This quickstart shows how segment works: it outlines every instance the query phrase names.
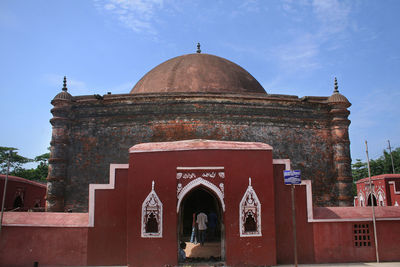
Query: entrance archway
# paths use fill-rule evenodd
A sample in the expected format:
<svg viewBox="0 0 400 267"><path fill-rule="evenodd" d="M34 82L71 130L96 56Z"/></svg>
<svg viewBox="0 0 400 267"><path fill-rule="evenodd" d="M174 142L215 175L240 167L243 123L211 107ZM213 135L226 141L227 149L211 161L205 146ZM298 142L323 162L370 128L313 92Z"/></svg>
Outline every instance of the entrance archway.
<svg viewBox="0 0 400 267"><path fill-rule="evenodd" d="M376 206L377 206L377 201L375 195L371 193L368 198L367 205L367 206L371 206L372 204L371 199L372 197L373 205Z"/></svg>
<svg viewBox="0 0 400 267"><path fill-rule="evenodd" d="M199 185L185 194L181 200L179 208L178 219L178 243L185 242L186 246L185 252L187 258L185 262L198 262L223 261L225 257L225 250L223 212L223 208L219 199L213 191L203 185ZM197 229L193 227L196 217L200 212L204 212L208 218L208 228L206 232L206 237L204 245L202 247L198 241L198 234ZM215 227L212 226L214 220Z"/></svg>

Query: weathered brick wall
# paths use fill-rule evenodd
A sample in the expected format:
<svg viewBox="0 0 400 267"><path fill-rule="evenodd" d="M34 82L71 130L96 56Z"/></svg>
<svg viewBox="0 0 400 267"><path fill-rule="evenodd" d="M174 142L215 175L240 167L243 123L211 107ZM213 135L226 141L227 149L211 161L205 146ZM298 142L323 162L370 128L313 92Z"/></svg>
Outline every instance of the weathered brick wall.
<svg viewBox="0 0 400 267"><path fill-rule="evenodd" d="M292 169L301 169L303 179L312 179L314 200L317 205L339 205L339 191L337 183L338 171L335 162L335 146L349 151L348 135L332 138L332 120L331 107L326 103L327 97L310 97L306 99L300 99L294 96L264 95L190 94L176 94L110 95L105 95L103 101L91 96L74 97L74 101L69 101L69 112L63 114L69 119L67 153L67 169L65 173L63 198L64 202L64 209L71 209L75 211L86 211L88 204L88 184L93 183L108 183L109 163L128 163L128 149L135 144L147 142L171 141L191 139L205 139L261 142L269 144L274 148L273 152L274 158L289 158L292 162ZM60 131L53 127L53 139L63 139L58 134L66 135L66 131ZM345 185L342 194L352 194ZM350 164L350 157L344 159L344 164ZM345 169L345 176L351 176L350 170ZM344 126L346 134L348 127L347 113L346 118L347 122ZM59 163L50 161L51 165Z"/></svg>

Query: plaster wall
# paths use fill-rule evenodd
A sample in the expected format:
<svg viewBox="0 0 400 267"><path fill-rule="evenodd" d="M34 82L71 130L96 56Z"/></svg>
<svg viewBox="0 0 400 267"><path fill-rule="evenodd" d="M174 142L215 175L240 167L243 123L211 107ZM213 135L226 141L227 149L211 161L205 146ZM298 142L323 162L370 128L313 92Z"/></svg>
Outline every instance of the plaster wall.
<svg viewBox="0 0 400 267"><path fill-rule="evenodd" d="M166 264L177 265L178 242L177 237L177 221L176 168L187 166L224 166L225 170L225 211L223 215L225 224L226 248L226 263L230 266L257 265L271 265L276 264L274 202L272 162L272 156L271 151L201 150L197 151L173 151L160 153L156 152L142 153L131 153L129 174L127 223L129 226L127 234L128 243L127 252L128 265L137 266L161 266ZM252 185L257 194L262 205L262 237L239 237L239 203L249 184L248 177L252 177ZM155 190L163 205L163 238L140 238L140 232L141 204L151 190L151 181L155 180Z"/></svg>
<svg viewBox="0 0 400 267"><path fill-rule="evenodd" d="M373 236L373 231L371 231L371 247L355 247L354 242L353 225L359 223L365 224L367 222L359 222L355 221L353 222L333 222L335 223L325 222L313 223L314 239L315 263L324 263L347 262L366 262L375 261L375 252ZM370 231L372 228L372 224L370 224Z"/></svg>
<svg viewBox="0 0 400 267"><path fill-rule="evenodd" d="M94 228L90 226L87 214L77 213L44 213L6 212L0 242L0 266L32 266L34 262L44 265L71 266L100 265L159 266L167 264L176 265L178 247L177 232L176 166L224 166L226 174L225 179L225 199L226 209L224 216L226 231L226 265L231 266L253 266L283 264L291 264L293 260L290 193L290 187L283 185L282 171L286 168L282 163L271 166L272 156L270 151L204 151L132 153L130 166L115 169L115 188L95 190ZM310 193L304 185L296 186L296 209L299 262L304 263L367 262L376 261L371 216L371 209L366 207L326 208L314 208L313 215L309 213L306 195ZM400 248L400 207L376 207L378 241L380 261L400 261ZM239 237L239 223L238 204L248 185L248 176L252 176L252 184L262 204L262 237ZM151 180L156 182L155 189L164 205L164 221L163 238L140 238L140 205L151 189ZM369 224L371 247L354 247L354 224Z"/></svg>
<svg viewBox="0 0 400 267"><path fill-rule="evenodd" d="M127 223L127 199L128 177L128 169L115 169L115 189L97 189L95 193L95 200L94 227L88 227L87 252L87 265L116 265L118 266L126 265Z"/></svg>
<svg viewBox="0 0 400 267"><path fill-rule="evenodd" d="M275 191L276 229L277 238L276 239L277 261L278 264L292 264L294 261L294 249L293 232L292 211L291 186L284 184L283 172L285 169L285 165L279 164L274 164L274 181ZM305 185L295 185L295 199L297 242L298 263L309 263L314 261L314 243L312 237L314 234L313 229L313 225L307 221L307 210L306 187Z"/></svg>
<svg viewBox="0 0 400 267"><path fill-rule="evenodd" d="M400 261L400 220L395 221L378 221L377 226L377 235L379 252L379 256L382 261Z"/></svg>
<svg viewBox="0 0 400 267"><path fill-rule="evenodd" d="M17 267L22 267L33 266L34 262L38 262L39 266L82 266L87 265L87 249L88 227L73 228L63 227L35 227L27 225L24 227L19 226L13 227L3 227L0 242L0 266Z"/></svg>

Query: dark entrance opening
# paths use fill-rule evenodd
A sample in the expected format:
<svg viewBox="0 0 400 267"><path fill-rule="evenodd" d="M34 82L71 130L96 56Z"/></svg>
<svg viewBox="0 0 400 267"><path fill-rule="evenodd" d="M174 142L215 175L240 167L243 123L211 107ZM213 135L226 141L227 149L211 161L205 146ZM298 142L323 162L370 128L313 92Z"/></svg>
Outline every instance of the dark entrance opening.
<svg viewBox="0 0 400 267"><path fill-rule="evenodd" d="M376 206L377 206L377 202L376 197L372 194L370 194L368 198L367 205L367 206L371 206L372 204L371 199L371 197L373 201L373 205Z"/></svg>
<svg viewBox="0 0 400 267"><path fill-rule="evenodd" d="M23 201L21 197L22 196L17 196L14 200L13 207L14 209L18 209L23 207Z"/></svg>
<svg viewBox="0 0 400 267"><path fill-rule="evenodd" d="M205 187L199 186L190 191L183 199L180 206L178 230L178 239L179 243L184 242L186 243L186 259L184 262L181 258L179 263L186 262L184 263L209 262L219 262L224 260L224 236L223 211L219 200L212 191ZM199 242L199 234L196 223L195 224L197 216L201 212L206 214L208 220L205 241L203 247Z"/></svg>

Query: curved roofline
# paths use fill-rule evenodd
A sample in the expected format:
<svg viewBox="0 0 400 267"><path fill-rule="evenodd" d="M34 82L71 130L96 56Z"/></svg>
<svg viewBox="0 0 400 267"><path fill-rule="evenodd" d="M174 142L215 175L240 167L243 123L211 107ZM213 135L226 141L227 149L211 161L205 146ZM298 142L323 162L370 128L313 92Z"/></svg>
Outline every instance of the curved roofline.
<svg viewBox="0 0 400 267"><path fill-rule="evenodd" d="M244 93L258 93L267 94L265 90L262 86L249 72L239 65L225 58L210 54L202 53L192 53L171 58L159 64L146 73L135 85L131 90L130 94L150 92L212 92L235 93L239 92Z"/></svg>
<svg viewBox="0 0 400 267"><path fill-rule="evenodd" d="M204 150L272 150L271 146L267 144L258 142L249 142L227 141L206 140L202 139L194 139L192 140L188 140L168 142L161 142L143 143L135 145L129 149L130 154L131 153L156 152L175 151Z"/></svg>
<svg viewBox="0 0 400 267"><path fill-rule="evenodd" d="M34 181L23 178L10 175L8 175L8 181L14 181L29 184L45 188L47 188L46 184L44 184ZM5 180L6 176L7 175L1 174L0 175L0 180Z"/></svg>
<svg viewBox="0 0 400 267"><path fill-rule="evenodd" d="M377 180L390 179L400 179L400 174L380 174L382 175L371 176L371 180L373 181ZM368 177L361 179L355 182L356 184L361 183L367 182L369 181L369 177Z"/></svg>

